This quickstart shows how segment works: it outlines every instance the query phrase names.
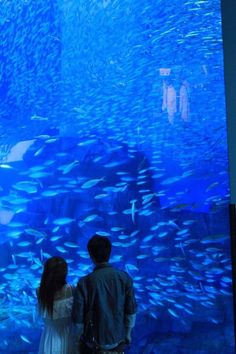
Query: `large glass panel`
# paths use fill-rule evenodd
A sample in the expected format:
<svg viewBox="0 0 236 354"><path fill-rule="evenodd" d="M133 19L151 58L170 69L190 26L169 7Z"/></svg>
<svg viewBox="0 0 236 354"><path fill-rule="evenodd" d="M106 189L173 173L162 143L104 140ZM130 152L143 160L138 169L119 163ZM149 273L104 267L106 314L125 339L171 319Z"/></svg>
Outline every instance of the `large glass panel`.
<svg viewBox="0 0 236 354"><path fill-rule="evenodd" d="M230 247L228 212L229 197L220 5L219 0L147 1L135 0L62 0L58 1L8 0L0 1L0 96L0 235L0 300L1 304L0 349L1 353L37 353L41 327L36 308L36 293L45 260L52 255L61 255L69 264L69 281L75 284L79 278L93 269L86 250L87 240L95 232L109 237L113 244L112 263L128 272L134 281L138 303L138 315L130 353L162 354L171 353L234 353Z"/></svg>

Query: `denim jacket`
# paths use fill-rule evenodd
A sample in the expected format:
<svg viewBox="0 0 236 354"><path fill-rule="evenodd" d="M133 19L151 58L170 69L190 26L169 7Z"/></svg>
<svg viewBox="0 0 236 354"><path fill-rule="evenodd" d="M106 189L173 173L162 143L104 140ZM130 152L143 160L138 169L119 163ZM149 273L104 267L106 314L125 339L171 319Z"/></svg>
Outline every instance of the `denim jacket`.
<svg viewBox="0 0 236 354"><path fill-rule="evenodd" d="M137 307L134 292L132 279L126 272L113 268L109 263L104 263L96 266L93 272L86 276L81 278L76 287L72 313L74 321L77 325L84 325L84 330L83 337L86 343L93 343L93 336L96 342L101 346L111 346L121 342L125 338L126 328L135 326L131 319L136 312Z"/></svg>

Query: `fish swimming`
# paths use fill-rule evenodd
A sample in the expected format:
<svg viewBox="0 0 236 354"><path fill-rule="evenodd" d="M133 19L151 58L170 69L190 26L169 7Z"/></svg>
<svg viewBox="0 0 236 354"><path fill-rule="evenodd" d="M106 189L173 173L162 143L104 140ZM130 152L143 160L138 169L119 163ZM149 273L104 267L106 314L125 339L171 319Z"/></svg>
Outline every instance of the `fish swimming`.
<svg viewBox="0 0 236 354"><path fill-rule="evenodd" d="M54 220L53 219L53 224L60 226L63 226L71 223L76 220L73 220L75 219L64 217L66 218L58 218Z"/></svg>
<svg viewBox="0 0 236 354"><path fill-rule="evenodd" d="M104 181L104 176L103 178L97 179L95 179L89 180L81 185L81 188L84 189L89 189L97 185L99 182Z"/></svg>

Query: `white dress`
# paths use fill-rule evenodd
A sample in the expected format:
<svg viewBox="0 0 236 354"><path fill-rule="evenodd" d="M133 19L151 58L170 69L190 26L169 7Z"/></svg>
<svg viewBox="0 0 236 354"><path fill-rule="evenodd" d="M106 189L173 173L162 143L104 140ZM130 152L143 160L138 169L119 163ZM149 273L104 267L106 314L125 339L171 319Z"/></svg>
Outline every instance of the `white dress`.
<svg viewBox="0 0 236 354"><path fill-rule="evenodd" d="M71 285L66 284L60 292L59 297L57 296L56 300L54 300L53 309L53 315L51 318L46 310L45 310L42 315L45 323L42 335L41 336L39 348L39 354L73 354L77 353L76 345L75 340L75 331L71 316L72 311L73 299L73 293Z"/></svg>

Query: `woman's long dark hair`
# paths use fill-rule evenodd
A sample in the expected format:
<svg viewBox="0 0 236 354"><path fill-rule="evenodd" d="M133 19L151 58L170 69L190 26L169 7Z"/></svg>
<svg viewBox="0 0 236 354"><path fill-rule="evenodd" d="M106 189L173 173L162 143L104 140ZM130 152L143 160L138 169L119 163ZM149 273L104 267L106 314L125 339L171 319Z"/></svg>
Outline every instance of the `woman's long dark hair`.
<svg viewBox="0 0 236 354"><path fill-rule="evenodd" d="M41 279L40 285L38 293L38 298L40 310L46 309L52 317L53 311L53 304L55 293L61 289L66 283L67 269L67 264L65 260L58 256L50 258L46 261Z"/></svg>

